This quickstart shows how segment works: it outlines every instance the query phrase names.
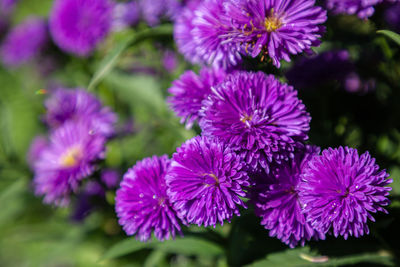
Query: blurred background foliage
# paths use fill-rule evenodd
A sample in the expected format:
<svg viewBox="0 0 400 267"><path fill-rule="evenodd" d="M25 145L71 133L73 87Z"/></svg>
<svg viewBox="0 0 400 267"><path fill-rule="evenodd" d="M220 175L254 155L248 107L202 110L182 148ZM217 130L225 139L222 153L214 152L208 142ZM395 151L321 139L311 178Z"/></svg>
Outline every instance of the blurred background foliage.
<svg viewBox="0 0 400 267"><path fill-rule="evenodd" d="M371 20L363 21L351 16L329 17L322 46L315 50L319 53L334 49L347 49L357 68L357 72L364 80L374 79L374 89L367 92L348 93L336 80L317 87L298 91L312 117L310 141L322 147L345 145L356 147L361 151L369 150L381 167L388 169L394 181L388 215L378 215L376 223L370 224L371 235L358 239L352 238L348 240L329 238L325 241L311 242L304 248L289 249L277 239L270 238L251 210L242 210L242 216L221 227L203 229L196 226L184 229L185 238L179 238L175 241L141 243L125 236L117 222L113 209L115 191L107 192L105 200L98 200L96 207L83 221L73 221L71 215L76 207L56 208L42 204L41 200L33 195L31 186L32 174L26 163L26 152L33 137L46 131L41 121L44 112L43 101L47 96L39 91L55 84L88 88L119 114L119 129L127 127L131 130L108 143L105 167L118 168L122 174L138 160L151 155L172 154L177 146L198 133L198 129L186 130L165 103L168 87L189 65L179 58L177 67L171 72L166 71L161 61L165 49L174 49L171 24L167 23L152 29L143 24L111 34L93 56L88 59L80 59L60 53L55 47L49 48L48 53L57 57L57 67L48 75L43 75L35 62L12 71L0 65L0 266L244 266L344 266L348 265L369 266L395 266L400 264L400 226L400 104L400 45L375 31L386 28L382 16L384 6L379 8ZM14 25L30 15L48 16L52 0L20 0L12 20ZM277 74L285 80L285 73L294 63L286 63L278 70L255 59L246 63L249 68Z"/></svg>

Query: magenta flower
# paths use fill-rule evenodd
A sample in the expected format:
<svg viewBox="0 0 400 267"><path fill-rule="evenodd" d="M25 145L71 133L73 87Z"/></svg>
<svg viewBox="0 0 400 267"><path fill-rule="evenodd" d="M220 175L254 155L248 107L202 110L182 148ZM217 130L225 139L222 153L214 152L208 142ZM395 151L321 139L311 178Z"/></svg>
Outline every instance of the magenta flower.
<svg viewBox="0 0 400 267"><path fill-rule="evenodd" d="M358 237L369 233L367 219L375 221L371 213L381 212L388 213L383 207L390 203L387 197L391 188L386 186L393 181L390 179L386 179L388 175L385 170L380 170L374 159L367 152L359 156L356 149L345 147L339 147L334 149L330 148L323 151L321 156L316 156L305 166L302 176L302 181L299 187L301 201L304 205L304 210L307 215L307 219L312 227L324 233L332 233L336 238L339 234L346 239L350 236Z"/></svg>
<svg viewBox="0 0 400 267"><path fill-rule="evenodd" d="M196 74L192 71L187 71L182 74L179 79L173 82L173 86L168 91L172 96L168 98L168 102L170 103L171 107L180 118L181 116L181 123L186 123L186 128L191 128L194 122L200 120L200 112L202 105L202 101L207 98L211 91L211 87L215 86L224 80L226 73L223 69L213 69L204 67L200 70L199 75Z"/></svg>
<svg viewBox="0 0 400 267"><path fill-rule="evenodd" d="M56 129L50 136L50 142L47 148L42 151L38 160L34 163L35 176L33 181L36 194L44 196L44 202L59 205L66 205L69 201L69 196L72 192L76 192L81 180L92 174L95 169L95 161L103 158L105 146L105 137L93 131L93 125L84 119L79 121L68 121L62 126Z"/></svg>
<svg viewBox="0 0 400 267"><path fill-rule="evenodd" d="M124 176L119 189L116 194L116 204L115 209L119 218L119 224L123 226L124 231L129 235L135 235L142 241L146 241L150 239L152 232L154 232L155 237L162 241L175 237L176 232L181 233L180 221L176 216L176 214L172 207L172 203L166 193L167 187L166 188L165 176L170 165L170 161L166 155L160 157L154 156L151 158L146 158L136 163Z"/></svg>
<svg viewBox="0 0 400 267"><path fill-rule="evenodd" d="M107 35L111 27L113 19L113 5L107 0L55 0L50 16L50 30L54 41L60 48L66 52L74 54L78 56L85 57L91 54L96 47Z"/></svg>
<svg viewBox="0 0 400 267"><path fill-rule="evenodd" d="M27 163L33 168L35 164L40 157L43 151L45 151L48 146L48 139L44 136L36 136L32 141L28 152L27 155Z"/></svg>
<svg viewBox="0 0 400 267"><path fill-rule="evenodd" d="M114 125L117 119L116 115L107 107L103 107L102 103L93 95L82 89L69 89L59 88L52 93L50 98L46 100L45 105L47 110L46 119L47 124L54 128L58 127L67 121L72 120L78 120L82 118L89 118L95 129L106 136L110 136L115 132Z"/></svg>
<svg viewBox="0 0 400 267"><path fill-rule="evenodd" d="M206 227L211 225L215 227L218 221L222 225L225 219L230 221L234 214L239 216L239 206L246 207L241 197L245 196L244 189L249 185L247 173L243 171L244 167L239 157L231 151L229 147L220 141L197 136L185 142L174 154L170 169L167 174L166 179L168 187L168 194L172 203L180 218L191 224L203 225Z"/></svg>
<svg viewBox="0 0 400 267"><path fill-rule="evenodd" d="M280 163L293 158L293 154L296 149L302 147L302 142L308 139L309 124L311 119L293 87L281 83L272 75L268 76L261 72L254 73L248 72L236 72L227 77L224 82L214 88L211 95L203 103L202 112L203 116L200 123L204 135L218 138L231 146L251 168L256 168L260 166L267 169L270 163Z"/></svg>
<svg viewBox="0 0 400 267"><path fill-rule="evenodd" d="M382 2L384 0L327 0L327 8L333 12L335 14L340 14L357 15L360 19L365 19L373 15L374 11L374 6Z"/></svg>
<svg viewBox="0 0 400 267"><path fill-rule="evenodd" d="M311 158L319 154L319 148L312 146L306 146L304 150L297 152L292 160L276 167L268 175L264 172L258 174L255 183L255 188L253 188L252 200L256 207L255 213L262 218L261 224L268 230L271 237L276 237L292 248L299 244L304 246L305 241L312 239L324 239L325 235L312 228L310 223L306 221L306 214L303 213L303 208L299 198L299 190L300 176L305 166Z"/></svg>

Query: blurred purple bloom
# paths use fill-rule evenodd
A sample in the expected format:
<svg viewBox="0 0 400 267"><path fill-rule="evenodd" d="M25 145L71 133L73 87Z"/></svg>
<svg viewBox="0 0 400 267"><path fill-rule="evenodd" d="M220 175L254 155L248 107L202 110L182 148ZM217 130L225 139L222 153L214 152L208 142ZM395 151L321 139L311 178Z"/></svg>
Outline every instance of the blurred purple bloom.
<svg viewBox="0 0 400 267"><path fill-rule="evenodd" d="M122 3L118 3L114 5L113 14L113 29L117 31L128 27L134 25L138 23L140 18L140 11L138 3L135 1L129 1L131 2Z"/></svg>
<svg viewBox="0 0 400 267"><path fill-rule="evenodd" d="M71 192L75 192L78 188L80 181L94 172L94 161L102 158L105 147L105 138L94 130L90 122L83 120L78 121L69 121L57 129L51 134L49 146L41 153L40 157L34 166L35 173L34 182L35 191L37 195L44 195L44 202L59 205L66 205L69 201L69 196Z"/></svg>
<svg viewBox="0 0 400 267"><path fill-rule="evenodd" d="M51 97L45 101L45 105L47 110L46 121L51 127L58 127L67 121L72 120L78 120L82 118L90 119L90 120L94 127L94 129L107 136L110 136L115 132L114 125L117 119L116 115L107 107L103 107L101 102L93 95L82 89L68 89L60 88L51 93Z"/></svg>
<svg viewBox="0 0 400 267"><path fill-rule="evenodd" d="M106 169L101 172L101 181L106 185L108 189L116 188L120 180L120 176L118 172L118 171L111 169Z"/></svg>
<svg viewBox="0 0 400 267"><path fill-rule="evenodd" d="M184 55L186 59L192 63L199 63L227 69L238 64L241 60L239 44L231 42L224 42L222 37L231 30L231 19L224 15L223 1L217 0L206 0L199 3L196 1L189 2L178 17L174 26L174 37L180 52Z"/></svg>
<svg viewBox="0 0 400 267"><path fill-rule="evenodd" d="M200 70L199 75L190 70L183 73L178 80L175 80L172 87L168 91L172 96L167 100L177 115L181 117L181 123L186 123L186 128L191 128L194 122L200 119L200 111L202 106L202 102L211 92L211 87L217 85L223 81L226 76L226 72L223 69L215 68L214 69L205 67Z"/></svg>
<svg viewBox="0 0 400 267"><path fill-rule="evenodd" d="M168 187L168 194L180 218L188 223L207 226L216 226L218 221L222 226L224 220L230 221L234 214L239 216L239 206L246 207L245 203L239 198L245 196L244 188L249 186L247 173L243 171L244 167L239 157L226 145L219 141L197 136L187 141L173 154L173 158L170 169L167 174L166 179Z"/></svg>
<svg viewBox="0 0 400 267"><path fill-rule="evenodd" d="M108 0L55 0L50 16L50 30L55 43L64 51L83 57L90 55L92 51L96 48L97 44L103 40L107 35L111 27L113 6Z"/></svg>
<svg viewBox="0 0 400 267"><path fill-rule="evenodd" d="M177 56L175 52L171 50L166 50L163 55L162 62L163 66L167 72L172 73L175 71L178 65L178 60Z"/></svg>
<svg viewBox="0 0 400 267"><path fill-rule="evenodd" d="M374 6L382 2L384 0L327 0L327 8L333 12L335 14L340 14L357 15L360 19L365 19L373 15L374 11Z"/></svg>
<svg viewBox="0 0 400 267"><path fill-rule="evenodd" d="M155 26L159 24L161 19L164 18L173 19L174 17L179 11L181 7L180 3L176 0L139 0L139 4L142 14L143 18L149 26Z"/></svg>
<svg viewBox="0 0 400 267"><path fill-rule="evenodd" d="M302 211L302 206L298 195L299 191L298 186L300 182L300 176L306 163L314 156L319 154L319 148L312 146L306 146L304 150L298 151L293 159L281 165L274 169L268 174L263 173L256 176L254 193L252 199L256 207L255 213L262 218L261 224L270 231L270 236L279 238L283 242L293 248L300 243L303 247L306 240L315 239L325 239L324 234L314 230L306 220L306 216Z"/></svg>
<svg viewBox="0 0 400 267"><path fill-rule="evenodd" d="M225 4L226 16L230 19L233 30L227 33L225 38L233 42L243 44L245 52L255 57L262 53L262 59L266 56L271 58L274 65L280 68L280 60L290 61L290 54L298 54L304 51L309 53L312 46L319 46L321 35L324 31L324 27L320 25L325 22L327 18L325 10L318 6L315 6L315 0L227 0Z"/></svg>
<svg viewBox="0 0 400 267"><path fill-rule="evenodd" d="M399 33L400 31L400 3L397 3L397 4L389 6L385 11L384 16L385 20L393 29L398 31Z"/></svg>
<svg viewBox="0 0 400 267"><path fill-rule="evenodd" d="M0 17L6 16L10 15L13 11L18 1L16 0L0 0Z"/></svg>
<svg viewBox="0 0 400 267"><path fill-rule="evenodd" d="M324 233L331 232L336 238L339 234L346 239L350 236L358 237L369 233L367 219L375 221L371 213L375 213L379 211L387 213L383 206L387 206L390 202L387 197L391 188L386 186L392 182L385 170L380 170L374 159L367 152L359 156L356 149L345 147L339 147L334 149L330 148L323 151L321 156L316 156L307 164L302 174L302 181L299 187L300 195L300 199L304 205L304 210L307 215L307 220L311 223L312 227Z"/></svg>
<svg viewBox="0 0 400 267"><path fill-rule="evenodd" d="M44 136L36 136L32 141L28 152L27 155L27 161L29 165L33 168L36 162L40 157L43 151L47 148L48 144L48 139Z"/></svg>
<svg viewBox="0 0 400 267"><path fill-rule="evenodd" d="M28 62L36 56L42 51L46 44L48 40L48 36L47 25L43 19L39 18L34 18L32 17L27 19L23 22L13 28L7 35L0 49L0 53L2 62L6 65L12 67L17 67L24 63Z"/></svg>
<svg viewBox="0 0 400 267"><path fill-rule="evenodd" d="M160 240L165 240L175 237L176 232L181 233L181 228L178 219L166 192L167 189L165 180L165 176L170 165L170 161L166 155L160 157L154 156L150 158L146 158L136 163L124 176L119 189L116 194L116 204L115 208L119 219L119 223L123 228L127 235L132 235L136 234L138 239L142 241L146 241L150 239L152 232L154 232L155 237Z"/></svg>
<svg viewBox="0 0 400 267"><path fill-rule="evenodd" d="M224 82L212 89L212 94L203 103L202 112L203 116L200 123L204 135L219 138L231 146L251 168L256 168L260 166L268 170L268 165L273 162L280 163L293 157L294 150L303 146L301 142L308 139L307 133L310 127L310 115L306 112L304 104L298 99L296 90L286 84L282 84L272 75L267 75L261 72L254 73L250 72L236 72L227 77Z"/></svg>

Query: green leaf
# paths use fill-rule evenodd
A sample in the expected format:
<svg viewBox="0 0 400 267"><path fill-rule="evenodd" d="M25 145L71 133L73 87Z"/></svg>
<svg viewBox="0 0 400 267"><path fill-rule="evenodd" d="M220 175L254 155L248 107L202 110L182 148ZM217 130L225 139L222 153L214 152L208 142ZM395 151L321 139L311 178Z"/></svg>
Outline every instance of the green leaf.
<svg viewBox="0 0 400 267"><path fill-rule="evenodd" d="M209 241L202 239L191 237L180 238L175 240L171 240L160 243L155 244L158 249L169 253L180 254L190 256L194 255L204 257L212 257L217 256L223 254L223 249L219 246Z"/></svg>
<svg viewBox="0 0 400 267"><path fill-rule="evenodd" d="M151 242L145 243L146 242L141 242L137 240L134 238L129 238L118 243L111 247L103 256L100 260L106 260L115 258L123 256L128 254L133 253L142 249L151 247Z"/></svg>
<svg viewBox="0 0 400 267"><path fill-rule="evenodd" d="M103 80L106 75L112 71L122 53L129 47L137 44L149 38L156 38L160 36L171 35L172 33L172 29L171 25L162 25L155 28L150 28L137 33L138 34L128 36L124 39L119 41L117 46L102 60L98 69L95 73L88 86L89 91L93 90L96 85Z"/></svg>
<svg viewBox="0 0 400 267"><path fill-rule="evenodd" d="M394 32L387 30L380 30L378 31L377 32L377 33L382 34L388 37L394 41L399 45L400 45L400 35Z"/></svg>
<svg viewBox="0 0 400 267"><path fill-rule="evenodd" d="M292 249L277 253L269 254L266 259L260 260L246 266L250 267L267 266L291 267L328 266L337 266L350 265L364 262L373 263L381 264L379 265L393 266L390 255L384 252L363 254L336 258L336 257L321 256L312 251L307 247L302 248Z"/></svg>

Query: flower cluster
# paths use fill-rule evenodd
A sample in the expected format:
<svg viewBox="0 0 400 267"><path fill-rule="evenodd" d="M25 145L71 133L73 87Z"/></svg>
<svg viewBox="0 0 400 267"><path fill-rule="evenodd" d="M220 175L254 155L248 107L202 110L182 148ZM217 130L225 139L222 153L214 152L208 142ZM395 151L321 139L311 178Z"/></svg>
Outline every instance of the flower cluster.
<svg viewBox="0 0 400 267"><path fill-rule="evenodd" d="M69 197L72 192L77 192L82 180L93 174L96 168L95 162L104 158L105 143L114 130L114 124L116 121L116 115L111 110L102 106L99 100L92 95L80 89L56 89L46 103L47 112L45 119L46 123L50 126L50 138L37 137L32 144L28 158L30 164L34 170L35 176L33 181L36 194L44 196L44 202L59 205L66 205L69 201Z"/></svg>

